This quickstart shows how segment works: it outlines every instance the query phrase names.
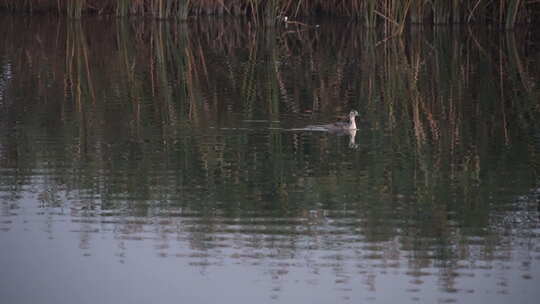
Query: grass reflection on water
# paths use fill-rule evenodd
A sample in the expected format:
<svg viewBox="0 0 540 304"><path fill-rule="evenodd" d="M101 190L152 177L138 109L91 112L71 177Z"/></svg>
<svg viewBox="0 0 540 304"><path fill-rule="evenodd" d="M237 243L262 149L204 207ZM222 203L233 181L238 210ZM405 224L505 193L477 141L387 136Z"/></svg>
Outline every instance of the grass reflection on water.
<svg viewBox="0 0 540 304"><path fill-rule="evenodd" d="M350 24L324 25L318 30L287 32L258 30L240 20L192 23L98 21L32 24L5 17L0 30L10 43L0 49L0 75L13 75L0 80L0 164L1 230L4 236L25 226L44 222L50 235L69 231L79 236L79 249L89 254L102 237L112 237L119 247L119 260L130 254L126 241L148 245L162 257L177 257L193 266L260 265L274 278L287 277L291 271L328 271L344 285L358 275L366 280L367 289L376 289L376 277L391 273L409 278L415 291L434 276L443 291L464 296L476 287L461 287L470 277L499 274L501 283L518 274L525 282L538 276L539 245L538 198L538 89L533 85L538 77L538 63L530 59L525 36L460 29L412 30L404 37L383 42L378 33ZM353 108L360 110L355 150L350 148L348 136L287 130L330 121ZM481 290L515 292L511 288L475 286ZM510 269L507 277L497 271L498 264ZM27 224L16 220L30 216Z"/></svg>

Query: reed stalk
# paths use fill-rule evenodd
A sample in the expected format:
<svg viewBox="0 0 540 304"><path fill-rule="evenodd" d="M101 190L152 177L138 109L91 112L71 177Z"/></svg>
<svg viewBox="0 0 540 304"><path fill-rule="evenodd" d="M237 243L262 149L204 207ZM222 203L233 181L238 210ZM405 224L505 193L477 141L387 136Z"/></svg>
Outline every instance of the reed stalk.
<svg viewBox="0 0 540 304"><path fill-rule="evenodd" d="M188 16L189 12L189 8L191 1L192 0L180 0L176 5L176 9L175 13L176 17L182 20L186 20Z"/></svg>
<svg viewBox="0 0 540 304"><path fill-rule="evenodd" d="M85 0L69 0L71 1L67 1L67 17L75 19L79 19L83 16L82 15L83 8L85 4Z"/></svg>
<svg viewBox="0 0 540 304"><path fill-rule="evenodd" d="M506 29L510 29L514 28L515 24L516 24L517 18L522 1L520 0L510 0L510 2L508 6L506 14L505 27Z"/></svg>
<svg viewBox="0 0 540 304"><path fill-rule="evenodd" d="M447 24L449 23L452 10L452 4L450 1L446 0L434 0L432 5L433 13L433 23L436 24Z"/></svg>
<svg viewBox="0 0 540 304"><path fill-rule="evenodd" d="M124 17L128 15L129 14L130 2L132 1L128 0L117 0L116 12L116 16L120 17Z"/></svg>
<svg viewBox="0 0 540 304"><path fill-rule="evenodd" d="M366 0L365 2L364 0L364 4L365 10L364 8L365 14L364 12L365 25L368 27L375 27L376 25L376 14L377 0Z"/></svg>
<svg viewBox="0 0 540 304"><path fill-rule="evenodd" d="M277 21L278 23L278 18L281 14L280 9L280 0L268 0L266 3L264 18L264 23L267 25L275 25Z"/></svg>

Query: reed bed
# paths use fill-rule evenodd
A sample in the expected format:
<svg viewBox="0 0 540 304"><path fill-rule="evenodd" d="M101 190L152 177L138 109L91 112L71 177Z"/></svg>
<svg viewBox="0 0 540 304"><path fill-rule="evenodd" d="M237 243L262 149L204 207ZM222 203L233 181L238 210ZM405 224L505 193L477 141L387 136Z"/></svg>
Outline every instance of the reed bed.
<svg viewBox="0 0 540 304"><path fill-rule="evenodd" d="M119 17L132 16L151 16L158 19L175 19L186 20L189 16L198 17L204 15L240 15L247 16L261 23L270 25L283 22L283 17L295 18L320 15L345 16L364 20L367 27L383 25L392 33L400 34L406 24L456 24L460 23L493 24L509 29L513 28L516 24L532 23L539 19L540 2L535 0L365 0L245 0L224 0L220 1L208 0L71 0L67 1L51 0L2 0L0 4L0 8L14 13L56 13L73 18L79 18L86 14L111 14Z"/></svg>

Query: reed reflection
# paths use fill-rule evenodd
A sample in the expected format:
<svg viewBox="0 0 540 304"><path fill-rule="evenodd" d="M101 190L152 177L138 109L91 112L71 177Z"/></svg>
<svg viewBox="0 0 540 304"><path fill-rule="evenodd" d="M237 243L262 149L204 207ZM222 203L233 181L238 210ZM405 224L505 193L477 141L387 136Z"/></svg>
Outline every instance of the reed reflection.
<svg viewBox="0 0 540 304"><path fill-rule="evenodd" d="M337 26L323 25L318 30L261 30L241 20L190 23L97 21L71 22L41 26L31 20L25 25L36 39L17 34L18 21L8 18L0 20L2 35L12 42L0 48L0 75L4 75L0 88L0 151L2 218L8 219L26 195L32 197L30 208L43 210L50 225L67 216L80 234L80 249L87 252L98 234L113 234L117 240L120 260L126 253L125 242L140 241L153 245L160 256L184 258L197 267L220 266L227 258L239 263L268 265L273 275L286 276L289 268L332 269L337 276L363 275L372 289L379 270L401 269L421 286L422 276L437 276L444 291L456 290L456 281L492 266L493 261L520 260L523 255L538 258L538 249L512 240L538 240L537 184L539 140L530 134L538 134L537 66L527 63L526 36L466 30L412 30L406 38L390 39L351 23ZM300 125L318 124L354 108L359 110L358 129L343 136L288 131ZM529 273L530 264L518 269L524 276ZM6 219L0 228L8 231L12 224Z"/></svg>

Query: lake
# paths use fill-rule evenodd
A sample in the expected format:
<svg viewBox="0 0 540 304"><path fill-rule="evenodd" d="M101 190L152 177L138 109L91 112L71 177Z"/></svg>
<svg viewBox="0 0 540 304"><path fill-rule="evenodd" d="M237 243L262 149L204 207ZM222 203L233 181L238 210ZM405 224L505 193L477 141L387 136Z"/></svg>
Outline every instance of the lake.
<svg viewBox="0 0 540 304"><path fill-rule="evenodd" d="M287 26L263 27L243 19L201 18L184 22L88 17L79 22L48 16L0 17L0 189L0 294L4 303L537 303L540 293L540 48L537 29L522 28L510 33L487 27L411 27L400 37L387 37L383 32L343 19L304 20ZM335 122L354 109L359 112L356 131L325 132L313 127Z"/></svg>

